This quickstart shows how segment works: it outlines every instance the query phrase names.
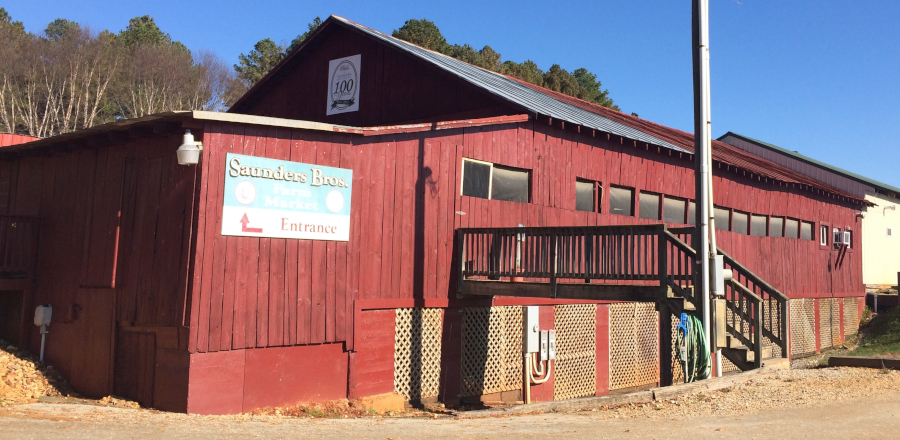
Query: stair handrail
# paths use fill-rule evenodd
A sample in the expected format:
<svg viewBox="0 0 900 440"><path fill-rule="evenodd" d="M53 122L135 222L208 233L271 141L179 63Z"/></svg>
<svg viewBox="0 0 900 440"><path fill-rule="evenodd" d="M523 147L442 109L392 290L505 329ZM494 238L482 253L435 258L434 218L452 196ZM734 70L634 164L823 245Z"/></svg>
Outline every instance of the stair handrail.
<svg viewBox="0 0 900 440"><path fill-rule="evenodd" d="M779 331L777 337L771 328L766 328L764 324L767 322L762 315L766 313L764 309L760 306L760 312L753 319L759 321L756 327L773 341L777 340L783 358L788 358L789 341L788 330L790 299L785 295L738 262L720 248L717 248L718 253L723 256L723 260L727 264L741 276L747 279L757 286L769 296L769 300L775 300L779 305L780 316L779 317ZM744 291L751 293L762 301L768 300L760 297L751 290L736 280L732 281Z"/></svg>
<svg viewBox="0 0 900 440"><path fill-rule="evenodd" d="M717 248L718 253L723 256L724 262L738 269L742 275L751 280L755 284L759 286L769 294L777 297L783 301L789 301L789 298L778 290L766 282L747 268L738 262L720 248Z"/></svg>
<svg viewBox="0 0 900 440"><path fill-rule="evenodd" d="M734 313L739 315L745 320L752 324L753 333L752 348L754 352L754 367L759 369L762 365L763 331L762 316L764 312L762 305L763 299L757 295L745 286L733 278L730 282L731 286L739 291L743 296L748 297L751 301L755 310L748 309L746 313L740 309L734 311ZM736 331L742 340L745 338L741 331ZM747 313L750 313L749 317Z"/></svg>

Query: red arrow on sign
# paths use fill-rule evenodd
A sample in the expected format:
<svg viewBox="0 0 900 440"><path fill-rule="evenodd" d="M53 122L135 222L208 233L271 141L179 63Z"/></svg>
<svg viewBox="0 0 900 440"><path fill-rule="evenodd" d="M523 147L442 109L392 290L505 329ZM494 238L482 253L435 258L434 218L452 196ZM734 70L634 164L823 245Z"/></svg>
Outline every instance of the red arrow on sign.
<svg viewBox="0 0 900 440"><path fill-rule="evenodd" d="M242 225L242 232L257 233L262 233L262 228L251 228L247 226L249 222L247 214L245 213L240 221Z"/></svg>

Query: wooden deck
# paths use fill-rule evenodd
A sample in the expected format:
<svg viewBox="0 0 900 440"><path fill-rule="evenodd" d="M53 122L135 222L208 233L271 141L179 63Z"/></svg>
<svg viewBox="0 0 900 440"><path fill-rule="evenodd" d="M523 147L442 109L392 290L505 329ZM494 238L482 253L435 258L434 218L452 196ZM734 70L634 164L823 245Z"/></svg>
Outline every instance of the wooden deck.
<svg viewBox="0 0 900 440"><path fill-rule="evenodd" d="M586 300L655 302L661 299L659 285L572 283L556 283L556 298ZM519 297L550 298L554 297L551 282L514 282L495 280L477 280L469 279L464 281L463 289L466 295L481 296L510 296Z"/></svg>

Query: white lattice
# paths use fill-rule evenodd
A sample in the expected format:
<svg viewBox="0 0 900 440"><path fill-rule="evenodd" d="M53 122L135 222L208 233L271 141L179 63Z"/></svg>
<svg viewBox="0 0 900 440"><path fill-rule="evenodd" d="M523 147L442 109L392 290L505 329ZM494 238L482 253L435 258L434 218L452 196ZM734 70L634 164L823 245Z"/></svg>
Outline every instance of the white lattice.
<svg viewBox="0 0 900 440"><path fill-rule="evenodd" d="M473 307L463 309L461 375L460 380L461 396L476 396L520 389L523 381L522 364L522 306L517 306L496 307Z"/></svg>
<svg viewBox="0 0 900 440"><path fill-rule="evenodd" d="M804 299L794 299L790 301L791 351L792 357L798 357L813 354L816 350L815 315L815 306L814 299L810 298Z"/></svg>
<svg viewBox="0 0 900 440"><path fill-rule="evenodd" d="M858 313L859 299L854 297L848 297L843 299L844 330L845 336L855 335L859 329L859 318Z"/></svg>
<svg viewBox="0 0 900 440"><path fill-rule="evenodd" d="M554 326L556 330L556 339L557 355L554 365L555 369L554 378L554 400L559 400L596 395L596 320L597 306L593 304L572 304L554 306Z"/></svg>
<svg viewBox="0 0 900 440"><path fill-rule="evenodd" d="M629 388L651 384L659 382L659 327L658 314L653 303L623 303L610 305L610 390Z"/></svg>
<svg viewBox="0 0 900 440"><path fill-rule="evenodd" d="M403 308L396 310L395 333L395 358L394 379L395 391L409 400L414 400L438 395L440 382L441 339L443 315L443 309L433 308Z"/></svg>
<svg viewBox="0 0 900 440"><path fill-rule="evenodd" d="M838 305L839 298L819 298L819 332L820 348L823 349L830 348L841 343L840 326L840 309Z"/></svg>

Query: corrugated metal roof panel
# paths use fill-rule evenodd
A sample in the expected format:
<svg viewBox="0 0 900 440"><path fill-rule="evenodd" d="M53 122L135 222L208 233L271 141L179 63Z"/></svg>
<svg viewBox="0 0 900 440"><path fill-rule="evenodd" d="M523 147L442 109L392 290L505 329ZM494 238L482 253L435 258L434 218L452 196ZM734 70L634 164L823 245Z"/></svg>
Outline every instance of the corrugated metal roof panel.
<svg viewBox="0 0 900 440"><path fill-rule="evenodd" d="M793 151L771 144L729 131L729 132L718 139L721 140L729 136L737 138L756 145L796 159L810 164L820 168L825 171L834 173L863 182L878 188L896 193L900 193L900 188L895 187L860 175L825 163Z"/></svg>
<svg viewBox="0 0 900 440"><path fill-rule="evenodd" d="M687 152L680 147L629 126L553 98L504 75L466 63L446 55L435 52L385 34L341 17L333 16L334 19L361 31L397 48L412 54L486 91L522 107L531 112L635 140Z"/></svg>

